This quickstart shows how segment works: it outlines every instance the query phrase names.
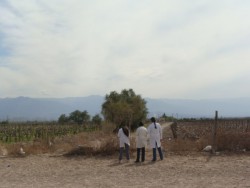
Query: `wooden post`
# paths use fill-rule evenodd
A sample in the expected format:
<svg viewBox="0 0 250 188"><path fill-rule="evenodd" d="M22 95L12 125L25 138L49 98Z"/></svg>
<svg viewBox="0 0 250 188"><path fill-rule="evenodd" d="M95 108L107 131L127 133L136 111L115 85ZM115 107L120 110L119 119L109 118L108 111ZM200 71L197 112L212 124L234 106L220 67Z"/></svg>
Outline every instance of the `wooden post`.
<svg viewBox="0 0 250 188"><path fill-rule="evenodd" d="M217 148L216 147L216 142L217 130L218 116L218 111L215 111L215 120L214 125L212 131L212 153L214 154Z"/></svg>
<svg viewBox="0 0 250 188"><path fill-rule="evenodd" d="M21 139L21 125L19 123L18 128L18 140L20 143Z"/></svg>
<svg viewBox="0 0 250 188"><path fill-rule="evenodd" d="M170 125L170 129L171 128L174 139L177 139L177 122L175 121Z"/></svg>

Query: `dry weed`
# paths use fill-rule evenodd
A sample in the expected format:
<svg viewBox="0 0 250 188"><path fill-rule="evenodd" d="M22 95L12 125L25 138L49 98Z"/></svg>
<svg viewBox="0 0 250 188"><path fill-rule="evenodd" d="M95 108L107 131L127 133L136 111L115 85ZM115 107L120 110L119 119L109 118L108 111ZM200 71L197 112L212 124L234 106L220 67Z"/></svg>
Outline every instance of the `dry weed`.
<svg viewBox="0 0 250 188"><path fill-rule="evenodd" d="M31 142L23 143L1 144L0 147L1 151L0 155L19 156L25 156L31 154L42 154L47 153L52 154L56 154L68 156L83 155L87 156L104 155L111 155L118 154L119 148L119 142L116 133L113 133L115 126L111 124L104 125L102 130L90 132L84 132L74 135L67 135L59 137L56 137L50 140L46 139L38 139ZM162 143L163 147L169 152L183 153L190 152L197 152L202 151L203 148L208 145L211 145L212 141L211 135L205 135L196 140L192 139L188 139L178 138L174 139L170 128L166 128L164 134L164 140ZM222 151L227 150L227 151L250 150L250 137L249 133L228 133L218 132L216 142L218 151ZM136 151L135 135L132 132L131 139L131 144L130 148L131 154L132 156ZM20 148L23 148L25 155L21 154Z"/></svg>
<svg viewBox="0 0 250 188"><path fill-rule="evenodd" d="M250 150L250 133L226 133L220 132L217 136L216 142L217 148L217 150L221 151L225 150L230 151L237 151L246 150Z"/></svg>

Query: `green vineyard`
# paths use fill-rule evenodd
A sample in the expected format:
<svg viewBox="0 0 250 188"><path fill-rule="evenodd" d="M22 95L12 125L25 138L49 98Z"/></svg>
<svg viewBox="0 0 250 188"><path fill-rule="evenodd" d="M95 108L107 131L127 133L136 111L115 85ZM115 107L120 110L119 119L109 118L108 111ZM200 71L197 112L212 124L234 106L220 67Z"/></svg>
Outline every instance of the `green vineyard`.
<svg viewBox="0 0 250 188"><path fill-rule="evenodd" d="M35 139L49 139L66 135L73 135L82 132L94 131L100 129L100 126L92 125L65 124L65 125L54 123L8 123L6 124L0 124L0 142L8 143L17 142L23 142L32 141Z"/></svg>

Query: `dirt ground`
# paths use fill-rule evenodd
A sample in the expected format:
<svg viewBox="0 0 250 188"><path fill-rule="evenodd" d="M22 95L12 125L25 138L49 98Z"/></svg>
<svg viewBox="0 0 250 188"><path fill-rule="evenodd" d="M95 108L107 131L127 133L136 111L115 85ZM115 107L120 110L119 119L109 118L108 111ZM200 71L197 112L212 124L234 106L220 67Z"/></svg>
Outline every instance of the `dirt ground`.
<svg viewBox="0 0 250 188"><path fill-rule="evenodd" d="M148 151L146 161L142 164L136 164L132 158L130 162L125 161L121 164L118 163L118 156L104 157L64 157L62 156L58 157L46 155L36 155L19 158L9 158L11 157L0 158L0 188L19 187L32 187L36 188L43 187L60 187L64 188L69 187L155 187L207 187L221 187L225 188L238 187L250 188L250 157L248 154L242 155L225 155L209 157L209 155L204 153L188 155L183 156L171 154L165 155L164 161L150 162L152 152Z"/></svg>

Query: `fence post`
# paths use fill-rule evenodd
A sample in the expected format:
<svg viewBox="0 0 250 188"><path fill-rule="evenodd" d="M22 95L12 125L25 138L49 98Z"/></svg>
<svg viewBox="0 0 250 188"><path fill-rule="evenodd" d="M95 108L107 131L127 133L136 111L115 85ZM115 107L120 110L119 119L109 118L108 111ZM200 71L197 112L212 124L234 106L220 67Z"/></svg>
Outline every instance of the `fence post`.
<svg viewBox="0 0 250 188"><path fill-rule="evenodd" d="M212 153L214 154L217 148L216 146L216 142L217 130L218 116L218 111L215 111L215 120L214 125L212 131Z"/></svg>
<svg viewBox="0 0 250 188"><path fill-rule="evenodd" d="M18 140L20 143L21 139L21 125L19 123L18 128Z"/></svg>
<svg viewBox="0 0 250 188"><path fill-rule="evenodd" d="M177 139L177 122L175 121L170 125L170 129L171 128L174 139Z"/></svg>

